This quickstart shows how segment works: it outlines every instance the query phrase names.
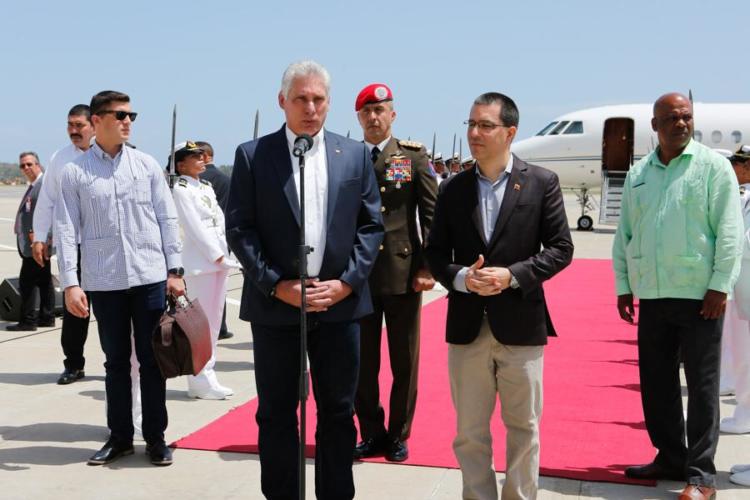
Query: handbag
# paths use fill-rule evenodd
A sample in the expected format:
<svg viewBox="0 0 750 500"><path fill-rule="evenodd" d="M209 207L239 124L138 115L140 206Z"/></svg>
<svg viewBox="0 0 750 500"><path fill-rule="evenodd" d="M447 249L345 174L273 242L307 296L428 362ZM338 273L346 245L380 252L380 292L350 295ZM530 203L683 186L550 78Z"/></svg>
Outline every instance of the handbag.
<svg viewBox="0 0 750 500"><path fill-rule="evenodd" d="M212 351L210 328L207 318L198 300L191 300L186 295L175 298L169 296L168 305L152 335L152 344L155 357L162 375L166 378L171 378L183 375L197 375L204 367L210 358Z"/></svg>

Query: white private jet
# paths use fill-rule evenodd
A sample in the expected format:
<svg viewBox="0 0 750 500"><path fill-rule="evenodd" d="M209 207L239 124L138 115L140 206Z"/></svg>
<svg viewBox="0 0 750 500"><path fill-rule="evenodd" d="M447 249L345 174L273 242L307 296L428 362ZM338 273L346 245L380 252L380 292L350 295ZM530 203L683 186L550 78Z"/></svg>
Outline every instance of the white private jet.
<svg viewBox="0 0 750 500"><path fill-rule="evenodd" d="M563 188L576 191L581 205L581 214L577 223L579 230L593 230L593 219L586 213L594 208L595 201L588 192L592 188L601 187L601 202L600 223L616 223L624 178L630 166L654 149L657 144L656 134L651 128L652 104L633 104L598 107L572 112L558 117L534 136L516 143L512 147L512 151L524 161L545 167L556 172ZM696 102L694 106L695 139L711 148L735 151L742 143L750 143L750 103L709 104Z"/></svg>

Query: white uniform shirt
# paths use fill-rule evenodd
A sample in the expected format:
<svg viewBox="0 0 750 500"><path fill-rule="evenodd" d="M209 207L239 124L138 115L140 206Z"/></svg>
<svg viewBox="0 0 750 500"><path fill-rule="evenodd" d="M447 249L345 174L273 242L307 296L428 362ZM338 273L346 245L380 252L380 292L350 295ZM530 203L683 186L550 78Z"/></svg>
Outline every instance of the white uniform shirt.
<svg viewBox="0 0 750 500"><path fill-rule="evenodd" d="M65 165L82 155L85 151L71 143L67 146L57 151L53 154L45 171L46 175L44 183L40 191L35 208L33 218L34 242L46 242L48 233L51 230L54 218L54 208L60 193L62 172Z"/></svg>
<svg viewBox="0 0 750 500"><path fill-rule="evenodd" d="M734 288L734 300L739 316L743 319L750 320L750 184L744 184L740 187L745 189L741 196L741 203L743 215L745 231L745 236L742 241L743 247L740 274Z"/></svg>
<svg viewBox="0 0 750 500"><path fill-rule="evenodd" d="M229 252L226 240L224 215L216 200L215 193L210 183L187 176L180 176L172 191L180 225L183 235L183 247L182 258L186 275L195 275L215 272L226 269L240 267L237 263L229 258ZM217 264L216 260L223 256L222 264Z"/></svg>
<svg viewBox="0 0 750 500"><path fill-rule="evenodd" d="M326 226L327 216L328 187L327 160L323 128L321 131L313 137L313 146L305 155L305 233L306 245L314 249L308 256L307 272L309 277L317 277L322 266L327 230ZM299 161L292 153L296 136L289 128L285 127L298 201L300 191L299 186L300 176Z"/></svg>

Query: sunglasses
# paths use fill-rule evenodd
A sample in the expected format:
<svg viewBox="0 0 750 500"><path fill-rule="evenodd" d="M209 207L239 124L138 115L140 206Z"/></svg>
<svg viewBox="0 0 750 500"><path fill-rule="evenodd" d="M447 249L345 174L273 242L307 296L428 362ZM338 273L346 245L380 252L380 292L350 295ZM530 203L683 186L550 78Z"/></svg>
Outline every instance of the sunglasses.
<svg viewBox="0 0 750 500"><path fill-rule="evenodd" d="M97 115L113 114L116 120L121 121L128 117L129 117L131 122L135 121L138 114L137 112L133 112L112 110L105 110L97 113Z"/></svg>
<svg viewBox="0 0 750 500"><path fill-rule="evenodd" d="M19 166L20 169L30 168L34 166L36 164L34 163L20 163Z"/></svg>

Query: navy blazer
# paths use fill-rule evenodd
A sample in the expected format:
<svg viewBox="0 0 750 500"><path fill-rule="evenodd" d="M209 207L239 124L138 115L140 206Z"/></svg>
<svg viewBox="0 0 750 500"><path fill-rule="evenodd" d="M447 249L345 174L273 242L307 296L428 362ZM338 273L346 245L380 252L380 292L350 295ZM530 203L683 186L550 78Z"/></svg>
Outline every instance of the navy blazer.
<svg viewBox="0 0 750 500"><path fill-rule="evenodd" d="M240 314L241 319L262 325L279 326L299 324L299 310L269 295L280 279L298 279L299 203L284 126L277 132L240 145L236 151L226 215L226 231L228 244L243 266L245 275ZM384 232L380 208L380 196L369 153L365 145L324 130L327 160L328 188L326 245L319 280L340 279L352 287L353 293L324 312L317 313L320 321L335 322L354 320L371 313L372 307L367 279L377 256Z"/></svg>

